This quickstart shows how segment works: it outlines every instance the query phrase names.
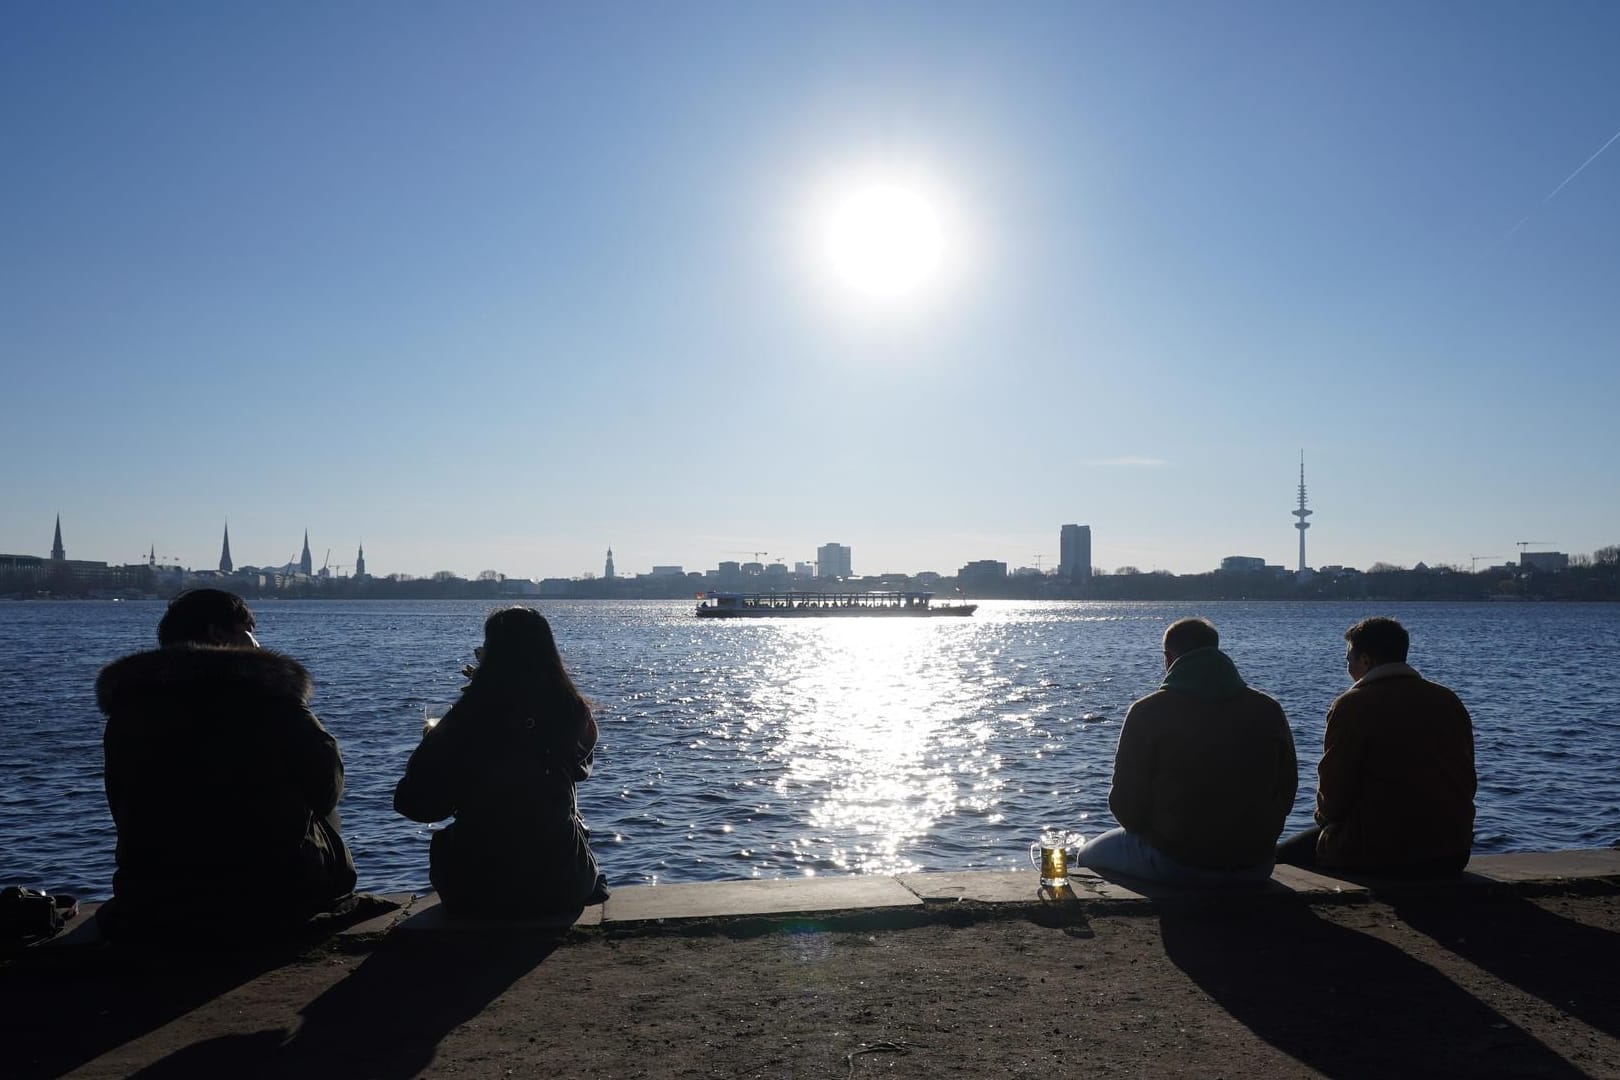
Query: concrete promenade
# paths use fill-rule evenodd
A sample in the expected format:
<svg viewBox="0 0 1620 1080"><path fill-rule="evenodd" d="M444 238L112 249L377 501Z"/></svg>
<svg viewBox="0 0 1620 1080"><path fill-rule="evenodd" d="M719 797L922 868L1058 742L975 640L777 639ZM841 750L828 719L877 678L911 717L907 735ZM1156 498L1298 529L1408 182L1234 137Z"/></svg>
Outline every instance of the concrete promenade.
<svg viewBox="0 0 1620 1080"><path fill-rule="evenodd" d="M0 970L0 1076L862 1076L1130 1075L1149 1076L1620 1076L1620 850L1477 856L1460 880L1403 882L1340 878L1281 866L1264 888L1220 892L1160 888L1080 871L1059 895L1037 888L1033 871L941 873L626 887L564 927L447 920L433 895L393 897L399 908L293 947L244 949L227 940L177 942L162 950L101 945L90 907L58 938L15 955Z"/></svg>

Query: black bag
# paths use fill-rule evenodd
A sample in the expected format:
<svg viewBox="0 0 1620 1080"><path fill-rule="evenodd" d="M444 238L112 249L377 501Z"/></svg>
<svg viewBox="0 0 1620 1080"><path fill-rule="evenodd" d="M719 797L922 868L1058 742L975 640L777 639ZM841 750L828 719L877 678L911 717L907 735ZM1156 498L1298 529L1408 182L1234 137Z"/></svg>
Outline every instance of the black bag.
<svg viewBox="0 0 1620 1080"><path fill-rule="evenodd" d="M0 889L0 940L28 942L49 938L61 930L68 920L77 915L78 901L72 896L54 896L38 890L15 886Z"/></svg>

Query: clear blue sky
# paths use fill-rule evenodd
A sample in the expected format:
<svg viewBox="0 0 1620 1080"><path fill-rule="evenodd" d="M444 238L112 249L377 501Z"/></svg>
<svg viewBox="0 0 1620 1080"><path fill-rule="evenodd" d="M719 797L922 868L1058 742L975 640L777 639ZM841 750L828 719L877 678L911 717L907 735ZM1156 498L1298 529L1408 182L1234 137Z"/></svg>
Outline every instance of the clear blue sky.
<svg viewBox="0 0 1620 1080"><path fill-rule="evenodd" d="M363 540L372 572L498 569L521 577L596 573L611 542L622 574L669 562L701 569L751 549L800 560L830 539L852 545L855 571L944 570L978 557L1055 564L1061 523L1091 524L1097 565L1199 571L1234 553L1292 564L1298 451L1307 454L1312 564L1447 562L1516 554L1515 540L1577 553L1620 541L1614 462L1620 446L1620 142L1547 197L1620 128L1620 6L1612 3L1274 4L197 4L9 4L0 18L0 450L6 460L0 551L43 554L60 511L70 557L129 561L148 551L210 567L228 516L237 563L284 562L308 528L317 559L347 565ZM960 271L922 300L891 310L837 303L805 252L806 207L826 178L878 164L927 178Z"/></svg>

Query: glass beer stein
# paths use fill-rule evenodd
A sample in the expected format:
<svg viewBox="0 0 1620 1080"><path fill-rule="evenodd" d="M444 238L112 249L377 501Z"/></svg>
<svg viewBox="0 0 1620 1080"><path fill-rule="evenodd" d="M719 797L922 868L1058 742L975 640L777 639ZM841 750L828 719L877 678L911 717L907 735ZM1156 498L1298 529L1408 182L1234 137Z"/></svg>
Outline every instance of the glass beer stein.
<svg viewBox="0 0 1620 1080"><path fill-rule="evenodd" d="M1061 888L1069 885L1068 870L1069 863L1074 860L1084 840L1077 834L1058 831L1049 831L1042 834L1040 839L1030 845L1029 851L1031 862L1040 871L1040 886L1044 888Z"/></svg>

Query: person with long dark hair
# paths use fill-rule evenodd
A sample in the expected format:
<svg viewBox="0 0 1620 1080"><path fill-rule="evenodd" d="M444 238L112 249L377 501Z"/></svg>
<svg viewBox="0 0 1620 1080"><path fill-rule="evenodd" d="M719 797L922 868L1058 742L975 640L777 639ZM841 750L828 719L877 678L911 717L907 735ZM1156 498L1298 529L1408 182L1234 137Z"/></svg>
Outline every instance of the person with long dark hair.
<svg viewBox="0 0 1620 1080"><path fill-rule="evenodd" d="M484 643L461 696L436 726L426 731L394 793L395 810L416 822L434 822L454 817L454 822L434 833L430 848L430 879L447 911L458 915L517 918L567 913L605 898L607 891L576 807L575 785L590 777L598 731L590 709L567 673L548 622L533 608L513 607L494 612L486 619Z"/></svg>

